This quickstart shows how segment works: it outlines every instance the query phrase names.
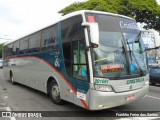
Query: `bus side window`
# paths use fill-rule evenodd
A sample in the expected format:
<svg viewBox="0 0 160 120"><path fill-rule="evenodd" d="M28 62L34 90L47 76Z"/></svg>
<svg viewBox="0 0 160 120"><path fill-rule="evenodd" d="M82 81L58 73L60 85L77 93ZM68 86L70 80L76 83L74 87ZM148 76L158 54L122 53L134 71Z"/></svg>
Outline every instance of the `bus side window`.
<svg viewBox="0 0 160 120"><path fill-rule="evenodd" d="M13 44L8 44L6 47L6 55L7 57L12 55L13 53L12 54L13 49L12 51L13 47Z"/></svg>
<svg viewBox="0 0 160 120"><path fill-rule="evenodd" d="M20 54L27 54L28 52L28 46L29 42L28 38L22 38L20 41Z"/></svg>
<svg viewBox="0 0 160 120"><path fill-rule="evenodd" d="M57 35L58 37L57 32L57 25L58 24L54 25L42 31L42 36L41 47L42 51L46 51L44 50L50 51L51 50L53 52L52 50L54 49L54 45L57 44L57 39L58 41Z"/></svg>
<svg viewBox="0 0 160 120"><path fill-rule="evenodd" d="M73 77L77 79L83 80L87 80L87 71L86 58L84 43L84 33L82 30L81 32L74 36L72 40L73 57Z"/></svg>
<svg viewBox="0 0 160 120"><path fill-rule="evenodd" d="M29 43L29 51L30 53L34 52L38 52L40 49L40 44L41 36L41 32L36 32L38 33L34 33L34 34L30 36Z"/></svg>
<svg viewBox="0 0 160 120"><path fill-rule="evenodd" d="M13 43L13 55L18 55L19 53L19 41L17 41Z"/></svg>

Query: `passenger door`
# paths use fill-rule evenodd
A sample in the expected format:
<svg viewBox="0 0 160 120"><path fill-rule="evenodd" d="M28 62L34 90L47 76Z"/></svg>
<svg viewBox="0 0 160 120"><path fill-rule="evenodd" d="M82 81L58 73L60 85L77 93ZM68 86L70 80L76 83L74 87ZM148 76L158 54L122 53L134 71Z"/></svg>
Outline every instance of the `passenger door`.
<svg viewBox="0 0 160 120"><path fill-rule="evenodd" d="M71 84L73 87L72 91L70 88L68 95L71 97L65 98L69 100L73 99L74 103L85 108L84 103L88 104L89 88L89 82L87 64L87 59L85 49L85 39L84 30L81 24L82 24L82 17L81 15L77 15L66 20L62 21L62 39L63 53L65 68L65 75L67 79ZM72 98L71 96L72 94L73 96Z"/></svg>
<svg viewBox="0 0 160 120"><path fill-rule="evenodd" d="M86 53L85 48L85 40L84 31L82 30L83 31L78 31L80 32L76 34L72 39L72 56L73 54L72 61L73 59L72 68L72 73L74 80L73 82L75 87L76 87L77 94L74 95L74 100L75 104L76 104L80 106L84 107L84 101L86 105L87 103L88 105L89 95L89 80L88 76L89 76L87 65ZM82 102L83 100L83 104Z"/></svg>

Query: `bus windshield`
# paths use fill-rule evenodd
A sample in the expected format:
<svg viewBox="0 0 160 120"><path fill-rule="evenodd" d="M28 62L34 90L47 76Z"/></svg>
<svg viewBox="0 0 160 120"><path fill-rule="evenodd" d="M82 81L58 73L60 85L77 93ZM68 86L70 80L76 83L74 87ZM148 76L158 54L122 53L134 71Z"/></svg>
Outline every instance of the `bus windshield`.
<svg viewBox="0 0 160 120"><path fill-rule="evenodd" d="M128 78L135 77L146 74L147 72L146 56L143 43L140 35L141 35L137 25L135 21L134 20L121 17L118 17L100 14L87 14L87 21L90 22L97 22L99 26L99 45L97 48L93 48L92 51L92 57L94 65L94 76L99 77L106 77L114 80L122 78Z"/></svg>

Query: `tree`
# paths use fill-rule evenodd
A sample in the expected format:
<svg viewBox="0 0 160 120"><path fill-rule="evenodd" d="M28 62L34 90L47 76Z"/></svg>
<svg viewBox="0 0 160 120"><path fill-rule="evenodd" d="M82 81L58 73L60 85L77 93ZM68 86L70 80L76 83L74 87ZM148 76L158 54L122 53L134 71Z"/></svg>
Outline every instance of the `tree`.
<svg viewBox="0 0 160 120"><path fill-rule="evenodd" d="M0 58L2 58L2 54L3 44L0 44Z"/></svg>
<svg viewBox="0 0 160 120"><path fill-rule="evenodd" d="M60 14L61 12L63 16L64 15L74 11L83 10L93 10L109 12L125 15L133 18L138 22L147 24L143 27L145 28L148 29L154 28L152 29L159 30L160 32L160 5L157 4L156 0L148 0L142 1L144 0L89 0L86 2L76 2L65 8L59 11Z"/></svg>

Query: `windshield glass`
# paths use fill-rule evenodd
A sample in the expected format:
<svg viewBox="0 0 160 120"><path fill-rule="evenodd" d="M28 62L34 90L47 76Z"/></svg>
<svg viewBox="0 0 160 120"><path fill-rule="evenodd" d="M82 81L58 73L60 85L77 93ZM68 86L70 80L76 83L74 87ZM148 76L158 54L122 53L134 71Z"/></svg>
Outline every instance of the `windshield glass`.
<svg viewBox="0 0 160 120"><path fill-rule="evenodd" d="M94 65L94 76L102 77L106 77L110 79L114 79L125 78L146 73L147 68L146 65L146 56L142 46L141 39L137 25L133 20L119 17L119 18L113 16L97 14L87 14L87 18L88 22L97 22L99 26L99 37L100 39L98 48L93 48L92 51L92 57Z"/></svg>
<svg viewBox="0 0 160 120"><path fill-rule="evenodd" d="M131 74L146 74L147 72L147 65L146 58L148 57L146 57L145 46L142 39L140 30L139 29L135 21L129 19L119 18L121 17L117 18L121 28L124 38L124 39L127 44L127 51L129 55L130 59L130 68ZM134 69L132 68L133 66L134 68Z"/></svg>

